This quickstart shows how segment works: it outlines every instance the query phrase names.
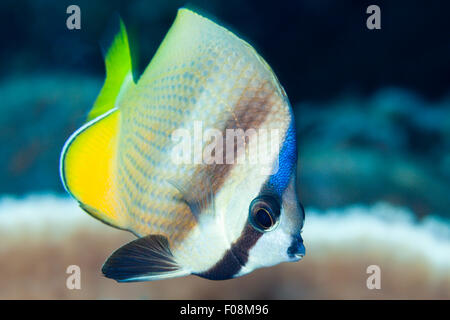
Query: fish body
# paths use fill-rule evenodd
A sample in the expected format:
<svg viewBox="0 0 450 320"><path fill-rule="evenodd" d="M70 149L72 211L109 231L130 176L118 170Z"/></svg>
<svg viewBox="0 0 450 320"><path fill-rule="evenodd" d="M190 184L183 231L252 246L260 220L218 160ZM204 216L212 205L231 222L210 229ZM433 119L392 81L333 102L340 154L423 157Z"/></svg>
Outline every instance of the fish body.
<svg viewBox="0 0 450 320"><path fill-rule="evenodd" d="M110 225L134 233L138 239L118 249L105 263L102 270L105 275L118 281L146 281L193 274L215 280L228 279L246 274L257 268L300 259L305 253L300 233L305 214L298 200L295 185L297 156L294 119L286 94L269 66L250 45L226 29L188 9L180 9L175 21L152 60L139 79L134 79L126 29L119 19L118 29L105 56L107 78L86 123L69 138L62 151L60 164L61 178L66 189L89 214ZM262 149L266 163L248 161L249 153ZM186 162L174 161L179 150L194 149ZM243 144L235 146L236 132L245 134ZM261 132L278 134L279 139L261 138ZM270 169L268 173L261 169L265 166ZM205 129L215 134L205 135ZM210 158L205 160L208 149Z"/></svg>

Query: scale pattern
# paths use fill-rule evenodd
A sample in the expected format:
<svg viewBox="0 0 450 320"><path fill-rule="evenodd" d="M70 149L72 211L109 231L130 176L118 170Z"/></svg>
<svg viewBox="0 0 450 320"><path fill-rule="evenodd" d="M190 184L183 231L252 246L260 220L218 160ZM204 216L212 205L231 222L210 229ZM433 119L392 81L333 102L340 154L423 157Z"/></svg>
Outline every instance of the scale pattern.
<svg viewBox="0 0 450 320"><path fill-rule="evenodd" d="M251 46L224 28L188 10L180 10L178 17L148 67L135 86L123 94L119 103L120 117L118 141L116 184L122 207L130 217L129 229L141 236L149 234L162 234L168 238L172 247L176 247L197 223L188 206L182 200L182 194L169 181L174 181L190 190L194 187L199 198L210 188L214 194L219 191L225 179L229 178L234 165L228 164L203 165L193 164L176 165L171 159L171 153L175 143L170 137L175 129L184 128L193 134L196 121L201 122L203 129L214 128L221 130L225 138L225 129L277 128L285 135L291 122L291 115L285 94L270 68ZM201 140L195 141L195 134L191 139L192 145L198 143L204 147L205 143ZM257 166L248 166L248 170L258 170Z"/></svg>

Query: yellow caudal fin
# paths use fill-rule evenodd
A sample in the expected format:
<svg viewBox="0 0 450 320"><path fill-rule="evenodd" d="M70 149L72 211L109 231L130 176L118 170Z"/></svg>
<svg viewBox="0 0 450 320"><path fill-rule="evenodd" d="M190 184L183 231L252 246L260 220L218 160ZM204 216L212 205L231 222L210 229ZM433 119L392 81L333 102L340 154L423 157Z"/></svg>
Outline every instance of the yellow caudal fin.
<svg viewBox="0 0 450 320"><path fill-rule="evenodd" d="M115 178L117 139L119 120L119 110L114 109L88 122L73 134L67 141L62 152L60 162L60 173L63 184L67 191L79 202L81 207L90 214L101 221L118 228L127 229L126 221L117 196L117 187Z"/></svg>
<svg viewBox="0 0 450 320"><path fill-rule="evenodd" d="M116 107L121 93L134 84L133 77L133 65L127 32L124 23L117 14L111 21L110 29L102 44L105 63L106 77L102 88L97 98L93 107L89 113L87 119L89 121L99 116Z"/></svg>

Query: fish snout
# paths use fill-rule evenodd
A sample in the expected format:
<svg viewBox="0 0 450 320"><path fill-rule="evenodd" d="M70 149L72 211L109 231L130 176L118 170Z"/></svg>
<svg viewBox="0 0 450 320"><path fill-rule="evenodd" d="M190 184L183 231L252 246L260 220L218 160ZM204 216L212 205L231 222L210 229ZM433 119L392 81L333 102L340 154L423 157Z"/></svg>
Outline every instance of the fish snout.
<svg viewBox="0 0 450 320"><path fill-rule="evenodd" d="M287 253L289 257L292 261L298 261L302 259L305 255L305 248L304 246L302 237L299 235L294 235L291 244L287 250Z"/></svg>

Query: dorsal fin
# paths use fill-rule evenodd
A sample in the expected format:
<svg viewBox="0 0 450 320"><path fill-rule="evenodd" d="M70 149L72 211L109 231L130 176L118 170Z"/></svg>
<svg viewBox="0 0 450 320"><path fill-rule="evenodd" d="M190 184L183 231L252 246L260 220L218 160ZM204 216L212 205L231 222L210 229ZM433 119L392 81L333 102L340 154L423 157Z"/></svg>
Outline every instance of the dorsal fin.
<svg viewBox="0 0 450 320"><path fill-rule="evenodd" d="M87 122L68 139L62 151L60 162L60 174L65 189L80 203L80 207L94 217L109 225L126 230L128 224L127 219L122 211L120 198L117 194L116 179L116 166L117 143L119 127L119 111L117 107L122 93L133 86L133 66L127 32L124 24L117 13L111 21L107 34L102 43L102 48L105 62L106 76L103 86L87 118Z"/></svg>
<svg viewBox="0 0 450 320"><path fill-rule="evenodd" d="M117 13L111 21L109 30L101 44L104 57L106 73L106 77L102 88L95 102L93 107L89 113L87 120L89 121L103 114L116 106L120 93L126 90L133 83L133 65L127 32L124 23Z"/></svg>
<svg viewBox="0 0 450 320"><path fill-rule="evenodd" d="M61 179L66 190L79 202L81 207L92 216L112 226L123 229L127 228L127 221L122 211L117 191L115 175L117 144L117 135L119 119L119 110L113 109L87 123L75 132L67 141L62 151L60 162L60 171Z"/></svg>

